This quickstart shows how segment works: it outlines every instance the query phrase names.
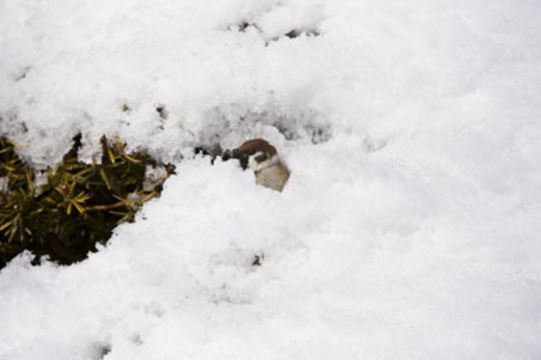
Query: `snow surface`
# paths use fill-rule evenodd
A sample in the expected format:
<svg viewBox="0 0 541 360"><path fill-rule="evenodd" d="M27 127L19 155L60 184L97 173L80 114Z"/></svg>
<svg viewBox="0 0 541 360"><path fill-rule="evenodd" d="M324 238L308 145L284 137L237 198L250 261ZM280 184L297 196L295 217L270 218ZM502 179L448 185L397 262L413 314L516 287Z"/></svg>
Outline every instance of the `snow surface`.
<svg viewBox="0 0 541 360"><path fill-rule="evenodd" d="M0 2L0 131L26 146L20 153L40 168L58 161L75 133L83 132L85 158L92 159L101 133L117 134L133 146L140 145L165 161L176 162L178 175L167 181L162 197L146 204L135 223L120 226L107 246L82 263L64 267L50 263L31 268L29 253L19 256L0 272L0 359L541 359L541 165L541 100L541 3L537 0L425 0L407 1L353 0L86 1L4 0ZM189 154L191 145L219 143L228 148L254 136L263 136L276 146L293 174L282 194L254 185L253 173L243 172L235 162L215 163ZM293 29L305 33L294 39L284 35ZM255 255L261 257L261 266L251 266ZM160 105L167 111L164 119L155 109Z"/></svg>

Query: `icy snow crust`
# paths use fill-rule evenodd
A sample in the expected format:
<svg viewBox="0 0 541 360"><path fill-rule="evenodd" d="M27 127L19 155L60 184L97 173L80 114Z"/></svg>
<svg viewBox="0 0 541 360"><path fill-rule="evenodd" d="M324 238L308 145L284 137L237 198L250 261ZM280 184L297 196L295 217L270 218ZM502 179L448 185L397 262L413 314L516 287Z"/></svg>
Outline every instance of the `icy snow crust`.
<svg viewBox="0 0 541 360"><path fill-rule="evenodd" d="M82 263L63 268L50 263L31 268L29 254L18 257L0 272L0 359L532 359L541 357L541 185L541 125L541 7L538 1L368 1L238 1L33 1L0 1L0 131L27 146L20 151L38 167L56 162L70 145L70 138L80 130L85 138L84 156L92 158L100 134L118 134L131 145L142 145L160 158L177 163L178 175L167 182L162 197L145 205L135 224L120 225L109 245ZM220 142L227 148L253 136L264 136L276 146L293 173L283 194L255 186L253 176L231 161L210 166L208 158L192 157L186 149L195 144ZM294 39L283 35L292 30L302 33ZM167 109L165 118L155 110L158 105ZM256 254L262 265L252 266Z"/></svg>

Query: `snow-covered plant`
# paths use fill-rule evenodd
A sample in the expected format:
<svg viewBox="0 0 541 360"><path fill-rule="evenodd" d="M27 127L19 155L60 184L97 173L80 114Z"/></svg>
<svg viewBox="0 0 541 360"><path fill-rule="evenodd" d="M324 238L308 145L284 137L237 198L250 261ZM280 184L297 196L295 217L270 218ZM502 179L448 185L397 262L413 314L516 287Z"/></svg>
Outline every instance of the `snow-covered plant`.
<svg viewBox="0 0 541 360"><path fill-rule="evenodd" d="M4 185L0 190L0 267L24 250L31 250L36 256L35 262L39 262L39 257L44 255L64 265L83 260L90 251L95 251L97 243L105 244L110 237L115 226L126 221L131 222L141 205L161 192L163 182L175 171L171 166L160 164L143 152L125 153L125 145L117 138L111 142L104 136L101 140L102 152L101 161L90 164L79 161L78 152L81 145L81 135L77 135L74 139L73 147L65 154L61 163L46 170L47 182L37 186L33 169L19 158L15 150L17 143L5 138L0 138L0 177ZM145 175L147 166L165 168L164 176L149 182Z"/></svg>

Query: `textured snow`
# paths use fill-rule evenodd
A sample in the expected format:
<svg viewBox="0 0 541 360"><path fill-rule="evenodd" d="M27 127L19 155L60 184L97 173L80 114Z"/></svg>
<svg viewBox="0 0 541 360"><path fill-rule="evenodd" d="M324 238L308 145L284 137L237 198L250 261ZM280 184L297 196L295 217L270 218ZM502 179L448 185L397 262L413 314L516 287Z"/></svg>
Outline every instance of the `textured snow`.
<svg viewBox="0 0 541 360"><path fill-rule="evenodd" d="M0 271L0 359L385 359L533 359L541 357L541 185L541 121L541 7L536 0L427 1L325 0L131 1L40 1L0 0L0 131L24 145L20 153L40 168L58 161L77 132L83 132L85 158L92 159L102 133L121 136L132 146L142 146L161 159L176 162L178 175L168 180L161 197L146 204L135 223L120 225L108 245L79 264L61 267L51 263L32 268L29 254L22 254ZM253 176L233 162L210 164L209 159L191 156L189 146L217 143L230 148L259 135L274 143L293 174L282 194L255 185ZM293 29L301 34L294 38L284 36ZM156 107L164 107L167 116L158 114ZM262 265L251 265L257 255Z"/></svg>

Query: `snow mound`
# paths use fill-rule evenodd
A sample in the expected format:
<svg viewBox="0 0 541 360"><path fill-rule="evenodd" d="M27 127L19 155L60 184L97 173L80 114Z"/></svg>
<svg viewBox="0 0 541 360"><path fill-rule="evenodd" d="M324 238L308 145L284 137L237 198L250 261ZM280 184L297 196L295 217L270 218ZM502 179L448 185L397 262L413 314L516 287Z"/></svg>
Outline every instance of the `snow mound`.
<svg viewBox="0 0 541 360"><path fill-rule="evenodd" d="M533 359L541 355L541 264L540 122L541 104L541 8L533 1L465 1L287 0L171 1L57 2L16 0L0 3L0 131L27 146L19 150L38 167L53 163L66 151L74 134L82 131L86 157L91 158L101 134L118 135L130 145L144 147L164 161L175 161L178 175L168 180L161 197L146 204L135 223L119 226L109 244L82 263L63 268L50 263L31 268L29 254L22 254L0 272L0 359L252 359ZM210 161L193 155L187 148L218 143L227 148L261 135L275 145L292 173L282 194L254 185L253 173L243 172L235 162Z"/></svg>

